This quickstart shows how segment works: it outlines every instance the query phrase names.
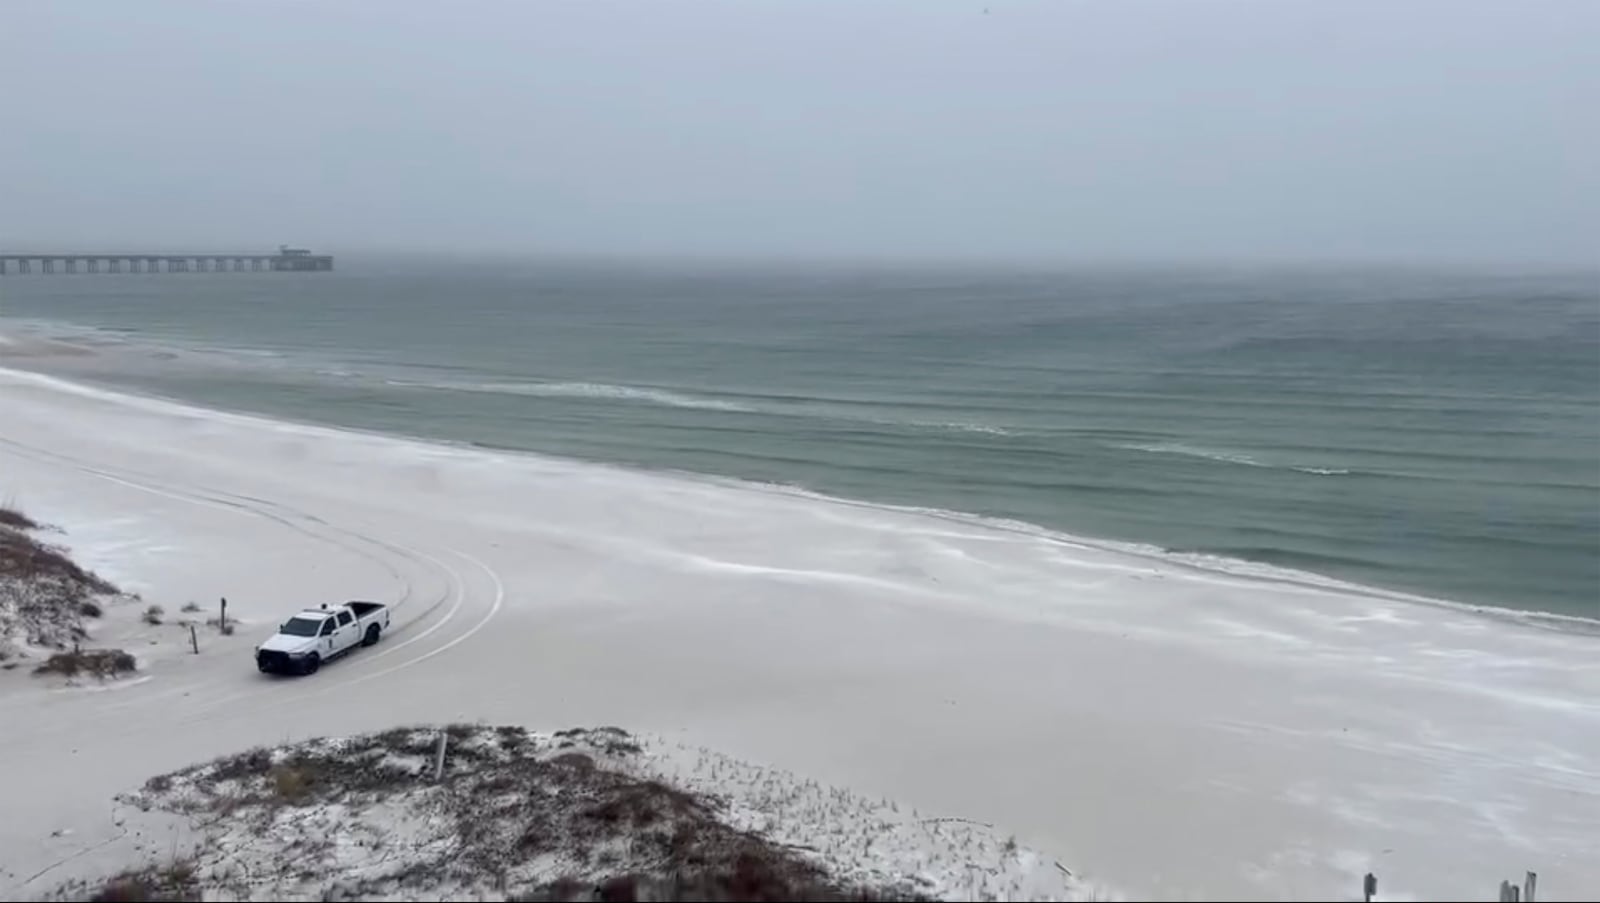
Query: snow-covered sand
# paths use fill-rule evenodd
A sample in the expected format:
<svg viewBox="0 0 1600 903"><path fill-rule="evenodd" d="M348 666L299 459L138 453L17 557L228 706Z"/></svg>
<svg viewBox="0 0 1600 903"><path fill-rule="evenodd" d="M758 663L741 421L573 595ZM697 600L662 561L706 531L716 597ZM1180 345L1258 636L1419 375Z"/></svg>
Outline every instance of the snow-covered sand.
<svg viewBox="0 0 1600 903"><path fill-rule="evenodd" d="M244 625L233 638L208 633L196 657L176 627L141 639L142 680L103 691L45 686L22 671L0 672L0 888L33 894L127 846L109 801L152 775L252 746L427 722L483 720L542 729L615 723L934 813L991 823L1091 879L1138 897L1353 898L1372 869L1385 896L1486 897L1501 880L1538 870L1543 900L1590 898L1600 887L1600 637L1572 626L1480 613L1274 573L1231 573L1046 533L701 480L422 443L210 412L0 370L0 498L62 527L79 561L168 609L225 596ZM303 680L271 680L255 673L249 650L289 610L352 596L393 604L398 628L379 646Z"/></svg>

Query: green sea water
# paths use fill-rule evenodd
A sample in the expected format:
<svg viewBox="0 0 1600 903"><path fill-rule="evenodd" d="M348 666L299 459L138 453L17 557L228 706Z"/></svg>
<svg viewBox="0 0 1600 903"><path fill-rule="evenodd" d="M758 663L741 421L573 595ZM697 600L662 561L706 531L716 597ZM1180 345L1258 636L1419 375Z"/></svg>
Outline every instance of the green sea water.
<svg viewBox="0 0 1600 903"><path fill-rule="evenodd" d="M790 485L860 500L967 512L1192 554L1250 561L1458 601L1600 618L1600 278L1592 274L1495 274L1381 270L1010 269L439 261L426 263L343 259L336 273L11 276L0 279L0 333L55 335L88 345L94 354L30 363L65 375L231 409L480 445Z"/></svg>

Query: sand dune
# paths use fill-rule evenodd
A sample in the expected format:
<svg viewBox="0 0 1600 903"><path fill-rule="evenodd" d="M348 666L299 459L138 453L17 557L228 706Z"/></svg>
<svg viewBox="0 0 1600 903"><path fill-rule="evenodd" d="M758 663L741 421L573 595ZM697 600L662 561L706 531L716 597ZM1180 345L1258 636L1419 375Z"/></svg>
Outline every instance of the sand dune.
<svg viewBox="0 0 1600 903"><path fill-rule="evenodd" d="M136 628L143 679L111 689L48 687L18 671L0 673L0 886L27 895L107 864L132 849L108 802L153 775L248 747L425 722L488 721L547 729L615 723L921 810L993 824L1094 882L1138 896L1326 899L1355 897L1364 871L1376 871L1386 896L1487 896L1501 879L1539 870L1542 899L1581 899L1600 886L1600 666L1593 634L1525 618L1491 616L1289 575L1239 573L1045 533L721 483L414 442L211 412L0 370L0 496L59 526L81 562L169 609L226 596L243 625L234 636L208 635L198 656L171 624ZM287 611L353 596L391 603L398 627L384 643L303 680L266 680L252 668L250 650Z"/></svg>

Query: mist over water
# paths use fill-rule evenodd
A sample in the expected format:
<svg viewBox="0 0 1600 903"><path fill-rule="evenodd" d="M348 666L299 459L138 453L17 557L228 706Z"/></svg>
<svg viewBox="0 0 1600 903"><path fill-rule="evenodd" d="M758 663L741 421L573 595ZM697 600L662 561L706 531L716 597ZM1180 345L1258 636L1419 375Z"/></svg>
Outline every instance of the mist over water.
<svg viewBox="0 0 1600 903"><path fill-rule="evenodd" d="M1593 274L1499 275L1388 270L1040 270L862 267L410 263L359 261L331 274L9 278L0 284L0 332L64 335L95 352L29 365L220 407L468 443L793 485L836 495L1009 518L1081 534L1270 564L1466 602L1600 618L1600 283Z"/></svg>

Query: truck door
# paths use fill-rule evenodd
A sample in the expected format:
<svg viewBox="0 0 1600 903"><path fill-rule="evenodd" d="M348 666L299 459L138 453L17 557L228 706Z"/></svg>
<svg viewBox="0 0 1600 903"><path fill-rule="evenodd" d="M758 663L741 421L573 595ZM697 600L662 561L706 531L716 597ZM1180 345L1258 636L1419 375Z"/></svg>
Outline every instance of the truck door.
<svg viewBox="0 0 1600 903"><path fill-rule="evenodd" d="M338 612L336 617L338 622L336 647L341 650L355 645L360 639L359 628L352 613L346 610Z"/></svg>
<svg viewBox="0 0 1600 903"><path fill-rule="evenodd" d="M325 657L332 655L339 648L336 644L336 618L328 617L323 623L318 635L321 654Z"/></svg>

